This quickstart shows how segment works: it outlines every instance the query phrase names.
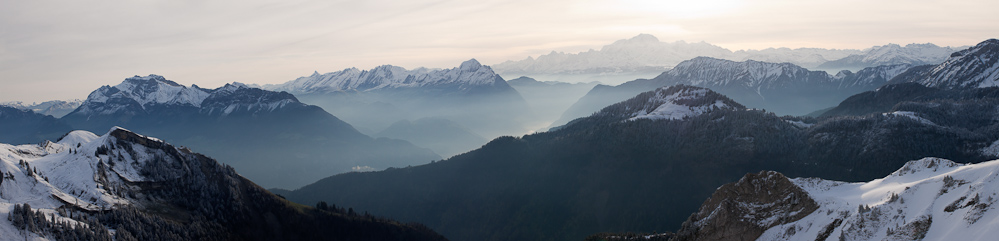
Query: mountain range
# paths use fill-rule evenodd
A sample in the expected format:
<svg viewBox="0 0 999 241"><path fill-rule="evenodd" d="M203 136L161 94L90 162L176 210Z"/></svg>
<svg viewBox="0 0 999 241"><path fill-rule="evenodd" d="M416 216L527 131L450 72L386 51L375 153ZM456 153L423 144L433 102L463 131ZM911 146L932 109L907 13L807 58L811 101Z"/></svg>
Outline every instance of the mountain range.
<svg viewBox="0 0 999 241"><path fill-rule="evenodd" d="M159 139L145 136L115 126L101 136L85 131L69 132L56 142L26 145L0 144L0 212L6 218L0 219L0 240L307 240L446 240L439 235L420 225L404 224L370 215L328 208L314 208L289 202L267 191L241 176L231 167L185 148L174 146Z"/></svg>
<svg viewBox="0 0 999 241"><path fill-rule="evenodd" d="M304 102L320 106L367 133L374 134L401 120L413 120L428 118L446 119L473 130L487 138L527 132L534 121L533 112L521 95L489 67L480 64L475 58L462 63L459 67L447 69L433 69L421 68L410 70L395 66L385 65L369 70L359 70L354 68L323 74L316 73L281 84L262 86L267 89L292 93Z"/></svg>
<svg viewBox="0 0 999 241"><path fill-rule="evenodd" d="M40 103L34 103L28 104L18 101L0 103L0 105L3 105L16 108L23 110L30 110L36 113L52 116L58 118L63 116L74 110L82 104L83 100L74 99L66 101L59 100L47 101Z"/></svg>
<svg viewBox="0 0 999 241"><path fill-rule="evenodd" d="M325 201L383 214L399 220L420 222L454 240L551 240L580 239L599 232L678 230L685 219L722 184L733 182L746 173L772 169L792 176L818 177L833 180L866 181L887 175L909 161L929 156L941 157L964 163L983 161L998 157L988 149L997 139L994 107L999 99L993 95L968 95L975 98L936 99L897 105L888 111L856 116L819 118L779 116L761 110L747 109L732 98L701 87L680 85L659 88L607 107L587 117L575 120L557 130L518 137L497 138L477 150L425 165L374 172L339 174L295 190L273 190L293 201L306 203ZM996 87L979 90L991 93Z"/></svg>
<svg viewBox="0 0 999 241"><path fill-rule="evenodd" d="M45 140L54 140L72 129L70 126L51 116L37 113L30 110L24 110L7 106L0 106L0 143L26 144L31 143L39 143Z"/></svg>
<svg viewBox="0 0 999 241"><path fill-rule="evenodd" d="M441 158L429 150L417 147L405 141L381 138L375 139L361 133L348 124L318 107L301 103L295 96L286 92L273 92L235 83L214 89L206 89L195 86L184 86L157 75L129 77L117 86L104 86L92 92L79 108L59 119L73 128L94 131L120 126L145 133L204 152L233 167L251 180L268 187L294 187L303 185L333 174L360 169L380 169L424 163Z"/></svg>
<svg viewBox="0 0 999 241"><path fill-rule="evenodd" d="M924 66L905 73L892 80L893 83L910 82L915 82L930 87L955 88L975 88L999 86L999 40L995 39L989 39L967 49L953 53L942 63Z"/></svg>
<svg viewBox="0 0 999 241"><path fill-rule="evenodd" d="M989 239L996 216L991 208L999 189L993 187L999 155L999 67L999 41L990 39L932 64L918 63L942 48L931 45L885 46L847 54L837 66L881 65L829 74L790 63L698 57L680 62L651 79L639 79L616 86L596 85L568 110L551 130L522 136L503 136L486 142L486 137L530 129L540 119L528 109L541 110L545 95L580 94L587 84L560 83L524 77L508 81L473 59L454 69L406 69L387 65L364 71L353 69L305 77L263 89L235 82L213 89L182 85L158 75L130 77L118 85L100 87L70 113L61 118L0 105L0 139L23 145L0 144L0 215L0 240L43 239L104 240L300 240L445 240L436 231L454 240L745 240L860 240ZM655 37L641 36L586 54L639 53L628 47L640 41L647 49L665 49ZM813 65L841 50L773 50ZM605 64L606 71L645 71L613 65L634 63L607 55ZM371 135L403 139L373 138L338 118L342 113ZM815 117L781 115L804 112L835 105ZM409 141L446 153L446 159ZM302 187L267 191L253 182L269 187ZM329 104L330 111L300 102ZM584 54L555 56L568 61ZM369 214L385 215L399 222Z"/></svg>
<svg viewBox="0 0 999 241"><path fill-rule="evenodd" d="M629 39L619 40L598 50L575 53L552 52L535 58L531 57L517 61L507 61L493 66L502 75L522 75L535 76L541 74L574 74L611 75L625 73L649 73L656 74L674 67L683 61L697 57L709 57L743 62L749 60L777 63L790 63L810 69L837 72L844 69L854 71L869 67L900 64L919 65L940 63L952 53L966 47L941 47L931 44L910 44L903 46L892 44L877 46L862 50L852 49L790 48L771 48L760 50L742 50L734 51L704 42L690 43L684 41L662 42L653 35L641 34Z"/></svg>
<svg viewBox="0 0 999 241"><path fill-rule="evenodd" d="M698 57L686 61L652 79L638 79L615 86L597 85L570 107L550 127L556 127L576 118L586 116L605 106L631 97L639 93L665 86L681 84L705 87L726 95L751 108L765 109L780 114L802 115L823 108L835 105L851 95L879 87L911 67L910 65L890 65L866 68L856 72L842 71L832 76L823 71L812 71L790 63L772 63L749 60L741 62L705 57Z"/></svg>

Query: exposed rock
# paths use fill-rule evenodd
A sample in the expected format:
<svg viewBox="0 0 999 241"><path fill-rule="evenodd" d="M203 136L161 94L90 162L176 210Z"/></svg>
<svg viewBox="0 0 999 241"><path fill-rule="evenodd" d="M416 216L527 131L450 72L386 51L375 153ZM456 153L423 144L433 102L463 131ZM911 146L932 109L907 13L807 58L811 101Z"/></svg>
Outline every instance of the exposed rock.
<svg viewBox="0 0 999 241"><path fill-rule="evenodd" d="M810 214L818 208L818 204L802 189L795 185L780 173L771 171L763 171L759 173L749 173L737 182L724 185L717 190L701 207L698 212L691 215L684 223L673 240L755 240L766 230L772 227L798 220Z"/></svg>

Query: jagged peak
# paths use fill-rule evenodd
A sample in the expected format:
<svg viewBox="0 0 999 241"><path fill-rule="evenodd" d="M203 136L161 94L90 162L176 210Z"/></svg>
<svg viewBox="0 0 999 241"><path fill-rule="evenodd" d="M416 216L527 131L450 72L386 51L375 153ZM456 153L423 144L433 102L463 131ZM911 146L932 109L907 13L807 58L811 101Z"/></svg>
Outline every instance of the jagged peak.
<svg viewBox="0 0 999 241"><path fill-rule="evenodd" d="M762 186L759 184L771 183L775 181L786 181L790 183L789 179L781 173L775 171L765 170L758 173L748 173L742 177L739 181L734 184L736 186L743 186L747 185L756 186Z"/></svg>
<svg viewBox="0 0 999 241"><path fill-rule="evenodd" d="M979 52L992 50L999 46L999 39L989 39L979 43L972 47L956 52L951 55L951 59L957 58L961 58L966 55L974 53L979 53Z"/></svg>
<svg viewBox="0 0 999 241"><path fill-rule="evenodd" d="M479 63L475 58L462 62L459 68L462 70L471 71L476 71L483 66Z"/></svg>
<svg viewBox="0 0 999 241"><path fill-rule="evenodd" d="M136 76L127 78L122 82L114 87L108 86L103 86L90 94L85 102L90 103L106 103L109 99L118 98L131 99L138 103L143 109L149 104L186 105L199 106L201 102L210 93L200 88L192 87L190 88L169 80L162 76L152 74L147 76Z"/></svg>
<svg viewBox="0 0 999 241"><path fill-rule="evenodd" d="M164 77L160 75L152 74L148 74L150 75L144 76L136 75L132 77L127 78L122 82L124 83L126 82L136 84L136 85L154 83L162 83L169 86L184 87L184 86L173 81L169 80Z"/></svg>

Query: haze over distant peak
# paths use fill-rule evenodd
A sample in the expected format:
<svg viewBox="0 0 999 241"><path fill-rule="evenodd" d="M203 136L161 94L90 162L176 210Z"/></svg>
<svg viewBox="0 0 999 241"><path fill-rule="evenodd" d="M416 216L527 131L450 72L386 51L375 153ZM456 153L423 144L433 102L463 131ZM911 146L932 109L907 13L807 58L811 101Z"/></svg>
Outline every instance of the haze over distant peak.
<svg viewBox="0 0 999 241"><path fill-rule="evenodd" d="M505 75L572 74L616 74L640 72L652 72L657 73L673 67L685 60L703 56L736 61L752 60L777 63L790 63L810 69L832 70L836 71L846 69L855 71L863 68L884 65L905 64L918 65L938 63L946 59L949 54L964 47L940 47L930 43L901 45L891 44L863 49L788 48L780 47L757 50L742 50L734 51L705 42L688 42L680 40L670 43L661 41L651 34L640 34L632 38L618 40L597 50L592 50L576 53L552 52L548 54L516 61L510 60L493 66L497 73Z"/></svg>
<svg viewBox="0 0 999 241"><path fill-rule="evenodd" d="M426 87L467 89L476 86L489 86L505 84L499 76L495 74L491 68L480 63L474 58L461 63L459 67L448 69L438 69L418 68L410 70L401 67L390 65L382 65L369 70L360 70L356 68L350 68L339 71L322 74L315 72L311 75L301 77L283 84L273 85L264 85L265 89L280 91L288 91L294 93L317 93L355 91L362 92L380 90L418 88Z"/></svg>

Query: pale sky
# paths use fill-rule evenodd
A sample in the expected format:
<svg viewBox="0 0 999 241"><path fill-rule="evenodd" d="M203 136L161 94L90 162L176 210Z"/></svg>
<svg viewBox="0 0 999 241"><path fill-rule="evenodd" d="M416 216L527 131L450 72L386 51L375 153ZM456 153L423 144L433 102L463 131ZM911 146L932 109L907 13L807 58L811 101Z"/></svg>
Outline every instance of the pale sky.
<svg viewBox="0 0 999 241"><path fill-rule="evenodd" d="M973 45L986 39L999 37L999 1L993 0L863 0L632 0L596 1L550 0L501 1L487 0L465 1L327 1L293 0L271 1L242 0L224 1L183 0L102 0L94 1L0 0L0 101L37 101L83 98L101 85L115 85L131 75L159 74L179 83L214 88L233 81L258 84L281 83L318 71L324 73L352 67L368 69L385 63L405 67L451 68L472 57L487 65L544 54L552 51L579 52L645 33L654 35L663 41L704 41L734 50L774 47L866 48L889 43L932 43L943 46Z"/></svg>

